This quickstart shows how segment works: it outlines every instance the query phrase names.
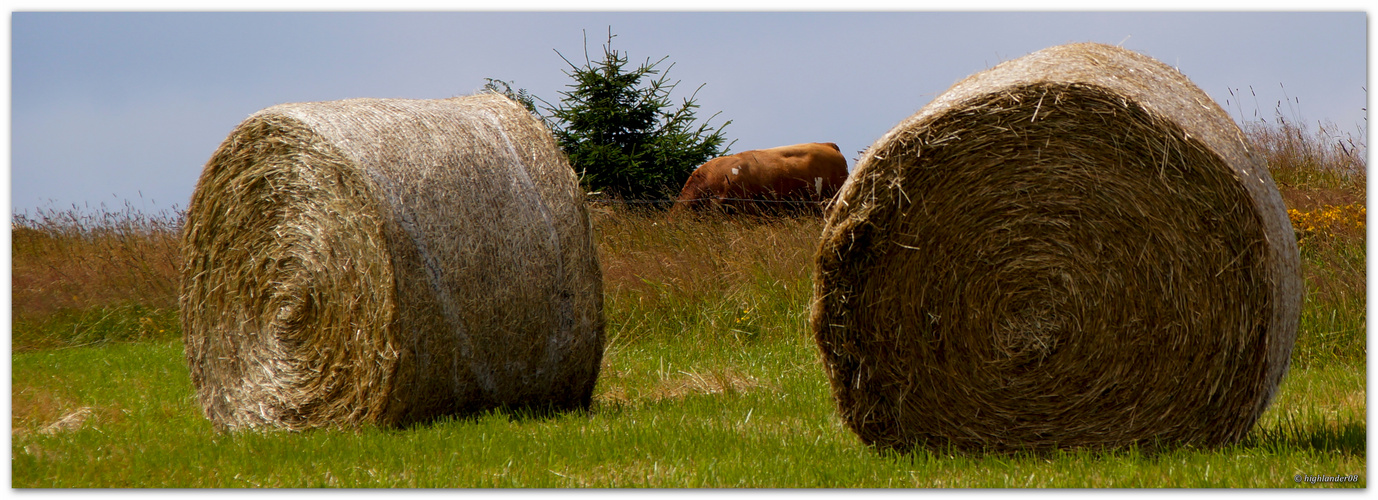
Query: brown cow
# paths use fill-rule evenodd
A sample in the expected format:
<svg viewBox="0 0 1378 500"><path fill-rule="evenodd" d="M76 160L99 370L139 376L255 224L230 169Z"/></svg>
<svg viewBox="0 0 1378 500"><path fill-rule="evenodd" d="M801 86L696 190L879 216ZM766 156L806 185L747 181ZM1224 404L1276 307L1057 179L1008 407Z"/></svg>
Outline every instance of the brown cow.
<svg viewBox="0 0 1378 500"><path fill-rule="evenodd" d="M672 215L688 210L709 207L737 213L776 213L804 211L817 212L836 192L845 181L848 174L846 161L835 143L806 143L760 150L753 150L712 159L697 168L688 179L671 210ZM808 203L775 203L771 202L812 202Z"/></svg>

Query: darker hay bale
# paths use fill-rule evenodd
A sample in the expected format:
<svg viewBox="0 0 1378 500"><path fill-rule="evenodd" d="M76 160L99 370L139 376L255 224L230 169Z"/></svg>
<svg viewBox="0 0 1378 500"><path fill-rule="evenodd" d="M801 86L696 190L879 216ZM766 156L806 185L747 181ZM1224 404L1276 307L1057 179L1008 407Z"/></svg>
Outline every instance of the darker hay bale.
<svg viewBox="0 0 1378 500"><path fill-rule="evenodd" d="M184 230L181 317L193 383L208 417L222 428L273 426L291 429L367 423L399 425L508 405L561 409L588 406L603 354L601 277L583 197L574 174L547 130L523 109L500 95L482 95L441 100L360 99L274 106L250 116L233 131L205 167L189 206Z"/></svg>
<svg viewBox="0 0 1378 500"><path fill-rule="evenodd" d="M1281 199L1267 170L1253 155L1242 133L1217 104L1178 72L1146 56L1103 44L1077 44L1049 48L965 79L881 138L863 157L829 210L818 260L812 325L842 418L867 444L904 449L914 446L988 451L1168 444L1217 445L1239 441L1266 408L1285 371L1297 329L1302 292L1297 251Z"/></svg>

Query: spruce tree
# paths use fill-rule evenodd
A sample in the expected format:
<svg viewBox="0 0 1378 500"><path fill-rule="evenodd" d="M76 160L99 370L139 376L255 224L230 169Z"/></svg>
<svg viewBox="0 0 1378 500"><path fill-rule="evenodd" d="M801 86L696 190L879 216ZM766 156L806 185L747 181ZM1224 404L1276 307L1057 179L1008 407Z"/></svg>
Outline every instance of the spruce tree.
<svg viewBox="0 0 1378 500"><path fill-rule="evenodd" d="M561 95L560 106L546 108L550 113L547 122L586 189L630 200L639 200L672 197L697 165L728 151L722 130L730 121L717 128L708 124L717 114L702 123L696 123L696 97L698 89L676 107L669 96L679 82L669 82L668 75L673 63L662 72L658 67L668 56L630 68L628 55L611 48L613 35L609 30L608 42L603 47L603 60L590 62L586 52L584 65L578 67L560 54L571 69L564 72L575 81Z"/></svg>

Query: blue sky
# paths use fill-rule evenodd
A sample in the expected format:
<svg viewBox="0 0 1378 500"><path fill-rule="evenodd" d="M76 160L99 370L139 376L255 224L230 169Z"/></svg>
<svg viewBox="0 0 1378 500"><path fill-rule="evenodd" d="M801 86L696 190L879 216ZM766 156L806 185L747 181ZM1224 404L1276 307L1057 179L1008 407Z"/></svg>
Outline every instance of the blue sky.
<svg viewBox="0 0 1378 500"><path fill-rule="evenodd" d="M20 213L37 209L133 205L151 211L185 206L206 160L236 124L255 111L278 103L363 97L438 98L474 93L487 77L508 80L553 103L569 81L557 50L576 63L583 62L585 31L591 56L597 57L610 25L617 37L612 45L637 61L669 55L671 79L682 81L677 98L706 83L698 95L701 118L722 111L712 123L733 122L724 130L738 151L811 141L838 142L852 167L856 154L958 80L996 64L1052 45L1086 41L1119 44L1177 67L1233 113L1271 118L1279 101L1289 119L1332 122L1342 131L1360 133L1366 123L1367 13L1123 12L937 12L793 13L787 12L363 13L59 13L19 12L11 14L11 210ZM1242 104L1229 96L1229 88L1246 96Z"/></svg>

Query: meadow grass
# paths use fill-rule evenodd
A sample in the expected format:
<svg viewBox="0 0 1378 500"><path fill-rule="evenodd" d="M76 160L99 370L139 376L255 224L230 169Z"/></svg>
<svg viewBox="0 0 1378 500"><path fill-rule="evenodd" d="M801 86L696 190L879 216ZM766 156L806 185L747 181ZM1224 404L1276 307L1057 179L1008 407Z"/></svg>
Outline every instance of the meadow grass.
<svg viewBox="0 0 1378 500"><path fill-rule="evenodd" d="M216 433L194 400L176 317L176 213L147 216L129 211L92 216L52 212L18 218L13 226L12 442L12 487L990 487L1366 487L1366 305L1364 219L1338 207L1364 206L1362 173L1310 165L1325 172L1278 177L1299 235L1307 293L1291 367L1275 400L1243 442L1218 449L1072 450L1041 454L895 453L865 447L838 417L808 324L813 258L822 224L818 218L668 218L661 212L595 207L593 217L604 274L608 345L590 410L537 417L518 411L497 411L406 428ZM1297 483L1295 475L1357 475L1358 483Z"/></svg>
<svg viewBox="0 0 1378 500"><path fill-rule="evenodd" d="M1291 480L1295 474L1361 474L1365 471L1364 370L1339 364L1294 371L1285 380L1278 400L1243 444L1212 450L1177 449L1154 454L1137 451L1070 451L1039 455L992 455L878 452L861 444L838 420L811 340L801 335L777 335L750 346L725 337L715 342L689 337L624 345L609 357L591 410L538 418L502 411L397 430L372 428L349 431L215 433L193 401L179 342L112 343L101 347L16 354L13 365L15 404L12 471L14 487L972 487L1315 487ZM83 422L62 424L62 416L81 414Z"/></svg>
<svg viewBox="0 0 1378 500"><path fill-rule="evenodd" d="M1294 474L1360 475L1366 468L1362 309L1339 311L1355 327L1337 329L1316 301L1309 302L1293 367L1271 409L1242 444L1214 450L1176 449L1152 454L1134 450L995 455L879 452L861 444L838 420L807 324L810 237L822 224L816 219L671 221L648 213L599 213L600 246L608 273L608 347L592 410L540 418L502 411L403 429L366 428L354 431L216 433L195 405L180 340L115 340L80 348L23 350L12 355L12 480L15 487L1017 487L1336 487L1367 483L1295 483ZM1358 346L1359 352L1330 347L1338 341ZM1313 258L1354 253L1318 252Z"/></svg>
<svg viewBox="0 0 1378 500"><path fill-rule="evenodd" d="M12 334L11 347L15 352L66 347L113 341L172 339L180 336L177 326L178 232L182 215L176 211L146 214L127 204L119 211L45 210L17 215L12 222L11 239Z"/></svg>

